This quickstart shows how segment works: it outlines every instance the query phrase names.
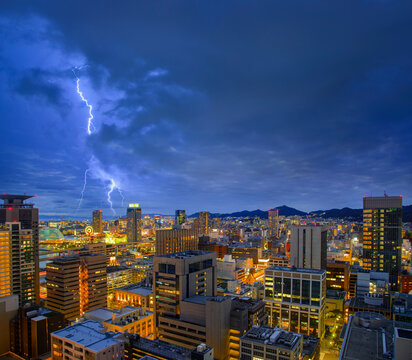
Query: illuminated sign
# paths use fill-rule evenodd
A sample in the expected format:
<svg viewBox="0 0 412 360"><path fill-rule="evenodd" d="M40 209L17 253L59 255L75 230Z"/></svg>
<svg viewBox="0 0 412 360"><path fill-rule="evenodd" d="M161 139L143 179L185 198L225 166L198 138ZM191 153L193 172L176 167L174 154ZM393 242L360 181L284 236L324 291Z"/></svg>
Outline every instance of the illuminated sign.
<svg viewBox="0 0 412 360"><path fill-rule="evenodd" d="M94 231L92 227L91 226L87 226L85 229L85 234L89 236L94 234Z"/></svg>
<svg viewBox="0 0 412 360"><path fill-rule="evenodd" d="M139 208L139 203L129 203L129 208Z"/></svg>

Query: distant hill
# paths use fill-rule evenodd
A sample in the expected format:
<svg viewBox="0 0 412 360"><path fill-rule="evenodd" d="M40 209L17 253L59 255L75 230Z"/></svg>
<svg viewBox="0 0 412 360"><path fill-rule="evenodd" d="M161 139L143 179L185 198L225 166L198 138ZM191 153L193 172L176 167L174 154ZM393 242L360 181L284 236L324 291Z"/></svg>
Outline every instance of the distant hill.
<svg viewBox="0 0 412 360"><path fill-rule="evenodd" d="M295 216L293 215L303 216L307 215L309 216L327 218L335 218L352 220L357 221L362 221L363 209L354 209L346 207L341 209L319 210L307 213L284 205L277 207L280 216ZM227 213L211 213L210 218L244 217L258 217L264 219L268 219L268 212L258 209L252 211L244 210L239 212ZM412 204L407 206L403 206L403 222L412 222ZM197 212L188 217L198 217L199 213Z"/></svg>

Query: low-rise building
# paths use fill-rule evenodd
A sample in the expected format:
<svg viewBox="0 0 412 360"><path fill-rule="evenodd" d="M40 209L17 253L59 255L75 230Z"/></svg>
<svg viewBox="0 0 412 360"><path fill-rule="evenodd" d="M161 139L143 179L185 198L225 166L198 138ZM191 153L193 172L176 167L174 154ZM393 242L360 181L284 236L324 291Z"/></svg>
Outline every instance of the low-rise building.
<svg viewBox="0 0 412 360"><path fill-rule="evenodd" d="M319 357L319 343L320 339L315 337L304 337L304 335L286 331L279 328L254 327L245 334L240 340L240 360L253 360L257 359L282 360L318 359Z"/></svg>
<svg viewBox="0 0 412 360"><path fill-rule="evenodd" d="M52 333L51 338L52 347L51 358L55 360L124 360L124 338L123 334L118 334L111 332L105 332L104 327L98 322L89 320L85 322L77 323Z"/></svg>
<svg viewBox="0 0 412 360"><path fill-rule="evenodd" d="M148 337L154 333L154 319L153 312L143 308L137 308L128 306L124 306L120 310L103 308L96 309L86 312L83 317L88 320L98 321L105 327L107 331L119 332L123 333L127 332L133 334L137 334L143 337Z"/></svg>
<svg viewBox="0 0 412 360"><path fill-rule="evenodd" d="M150 360L154 359L165 360L213 360L214 356L213 348L208 347L204 344L201 344L192 350L182 347L170 344L160 340L151 340L135 335L126 334L125 359L128 360L133 360L144 359Z"/></svg>
<svg viewBox="0 0 412 360"><path fill-rule="evenodd" d="M135 283L128 285L115 289L114 290L114 304L119 308L123 306L129 306L146 308L153 311L153 293L152 288L146 287L139 283Z"/></svg>

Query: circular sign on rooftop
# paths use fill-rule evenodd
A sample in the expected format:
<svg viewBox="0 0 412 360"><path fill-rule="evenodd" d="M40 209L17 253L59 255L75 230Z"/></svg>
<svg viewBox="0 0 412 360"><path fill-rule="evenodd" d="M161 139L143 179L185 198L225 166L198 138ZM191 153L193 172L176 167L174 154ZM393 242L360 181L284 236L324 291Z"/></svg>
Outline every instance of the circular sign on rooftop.
<svg viewBox="0 0 412 360"><path fill-rule="evenodd" d="M87 226L85 229L85 234L89 236L93 235L94 234L94 230L93 230L92 226Z"/></svg>

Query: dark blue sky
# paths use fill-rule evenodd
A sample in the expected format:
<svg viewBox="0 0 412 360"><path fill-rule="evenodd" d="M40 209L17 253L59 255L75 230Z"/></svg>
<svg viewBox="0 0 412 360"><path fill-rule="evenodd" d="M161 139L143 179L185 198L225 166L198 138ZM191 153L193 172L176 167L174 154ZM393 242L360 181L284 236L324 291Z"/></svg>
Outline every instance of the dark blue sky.
<svg viewBox="0 0 412 360"><path fill-rule="evenodd" d="M403 194L405 205L412 202L412 48L411 1L162 1L2 1L0 7L0 78L1 190L10 193L35 193L42 214L89 215L92 209L101 208L107 216L111 215L106 195L112 179L120 186L126 202L140 202L145 213L171 213L177 208L186 209L189 213L204 209L220 212L271 207L286 204L305 211L347 206L361 208L362 195ZM77 93L73 67L79 68L80 87L93 109L95 131L87 136L88 109ZM120 193L115 189L111 196L116 214L125 214ZM78 207L85 172L89 168L83 203Z"/></svg>

